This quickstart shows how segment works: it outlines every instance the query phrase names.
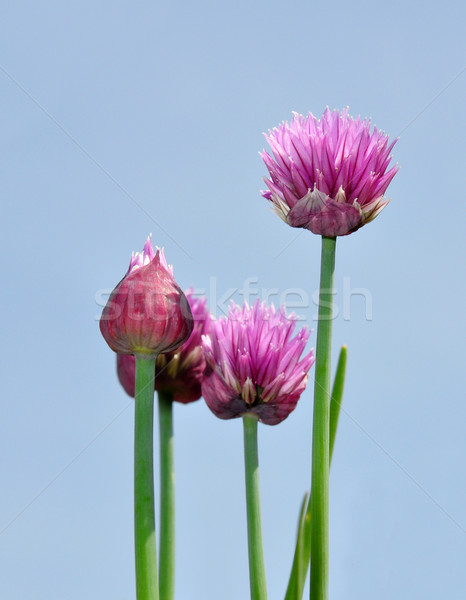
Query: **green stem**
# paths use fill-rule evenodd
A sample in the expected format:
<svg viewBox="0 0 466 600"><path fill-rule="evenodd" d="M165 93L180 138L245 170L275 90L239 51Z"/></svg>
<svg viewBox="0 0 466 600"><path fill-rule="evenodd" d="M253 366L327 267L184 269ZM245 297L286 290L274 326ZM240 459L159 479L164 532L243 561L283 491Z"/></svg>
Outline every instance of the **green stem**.
<svg viewBox="0 0 466 600"><path fill-rule="evenodd" d="M155 357L140 356L136 355L135 414L135 455L134 459L135 531L135 548L136 590L137 600L159 600L157 573L157 565L155 531L154 496L153 455L153 425Z"/></svg>
<svg viewBox="0 0 466 600"><path fill-rule="evenodd" d="M285 597L285 600L301 600L310 560L311 516L311 506L309 493L306 493L301 507L300 516L298 522L298 533L297 540L290 577ZM331 464L343 393L347 356L347 350L346 346L342 346L340 353L332 390L330 406L330 417L329 464L331 467Z"/></svg>
<svg viewBox="0 0 466 600"><path fill-rule="evenodd" d="M174 461L173 418L173 394L169 392L158 392L159 408L160 456L160 544L159 587L161 600L173 600L174 596L175 574L175 484Z"/></svg>
<svg viewBox="0 0 466 600"><path fill-rule="evenodd" d="M322 237L321 273L320 284L318 326L317 333L313 423L311 502L311 525L310 594L311 600L328 600L329 540L329 431L330 397L331 342L332 326L333 284L336 238Z"/></svg>
<svg viewBox="0 0 466 600"><path fill-rule="evenodd" d="M261 525L259 481L257 437L257 418L253 415L247 415L243 416L244 434L245 473L246 489L248 536L249 564L251 600L266 600L267 596Z"/></svg>

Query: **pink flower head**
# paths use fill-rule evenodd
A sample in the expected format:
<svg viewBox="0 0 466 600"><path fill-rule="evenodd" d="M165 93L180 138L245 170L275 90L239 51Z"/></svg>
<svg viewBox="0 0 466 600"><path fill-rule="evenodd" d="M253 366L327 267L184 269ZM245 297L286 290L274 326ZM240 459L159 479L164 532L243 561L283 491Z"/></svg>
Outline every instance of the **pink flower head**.
<svg viewBox="0 0 466 600"><path fill-rule="evenodd" d="M351 233L374 219L389 202L383 195L398 169L397 165L387 171L391 158L390 154L396 140L389 145L388 136L374 128L370 133L370 121L350 118L347 109L332 112L327 108L319 121L311 112L307 117L295 113L290 123L284 122L265 136L271 148L273 157L264 150L261 154L270 174L270 179L265 179L269 190L262 192L263 196L272 202L272 209L289 225L308 229L316 234L332 237Z"/></svg>
<svg viewBox="0 0 466 600"><path fill-rule="evenodd" d="M156 391L166 391L172 393L174 400L183 403L187 403L197 400L201 397L201 385L206 365L204 354L201 344L202 335L208 333L210 324L210 317L208 312L205 298L194 298L194 291L191 287L186 294L192 313L194 326L190 337L178 348L170 352L158 355L156 363L156 370L154 386ZM135 361L134 356L117 354L117 372L120 383L128 394L134 397L135 385Z"/></svg>
<svg viewBox="0 0 466 600"><path fill-rule="evenodd" d="M271 425L278 424L293 411L307 383L308 372L314 361L313 350L300 359L310 333L306 328L301 329L296 336L292 337L296 321L293 315L287 317L283 307L277 312L272 304L268 307L257 300L251 309L246 302L242 308L232 303L228 316L211 323L211 333L202 339L208 367L202 385L202 394L208 406L217 417L224 419L236 418L246 413L254 413L261 422Z"/></svg>
<svg viewBox="0 0 466 600"><path fill-rule="evenodd" d="M149 236L142 253L133 254L127 274L113 291L102 313L100 324L101 333L111 349L120 354L135 354L154 355L175 349L187 339L193 329L192 316L188 301L174 279L172 270L167 264L162 250L158 249L154 255Z"/></svg>

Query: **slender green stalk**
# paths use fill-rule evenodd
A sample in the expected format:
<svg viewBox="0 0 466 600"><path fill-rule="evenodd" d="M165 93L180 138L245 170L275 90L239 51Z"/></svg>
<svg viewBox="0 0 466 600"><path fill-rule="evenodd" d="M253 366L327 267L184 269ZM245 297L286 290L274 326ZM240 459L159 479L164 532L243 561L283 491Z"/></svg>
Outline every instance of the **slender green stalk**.
<svg viewBox="0 0 466 600"><path fill-rule="evenodd" d="M301 507L300 516L298 522L298 531L297 540L290 577L285 597L285 600L301 600L310 560L311 530L311 506L309 493L306 493ZM331 464L342 399L344 386L346 368L347 350L346 346L342 346L339 357L333 385L330 405L329 448L329 464Z"/></svg>
<svg viewBox="0 0 466 600"><path fill-rule="evenodd" d="M312 458L311 507L311 525L310 596L311 600L328 600L329 545L329 436L331 347L333 290L336 238L322 236L321 270L316 355L313 426Z"/></svg>
<svg viewBox="0 0 466 600"><path fill-rule="evenodd" d="M136 356L135 413L135 433L134 482L135 508L135 548L136 588L137 600L159 600L155 531L154 494L153 455L153 425L155 357Z"/></svg>
<svg viewBox="0 0 466 600"><path fill-rule="evenodd" d="M246 491L248 535L249 565L251 600L266 600L267 596L261 525L259 481L257 437L257 418L251 414L243 416L244 434L245 471Z"/></svg>
<svg viewBox="0 0 466 600"><path fill-rule="evenodd" d="M173 394L169 392L158 392L159 416L160 460L160 510L159 587L161 600L174 600L175 573L175 484L174 461L173 418Z"/></svg>
<svg viewBox="0 0 466 600"><path fill-rule="evenodd" d="M330 465L332 459L335 439L336 435L343 393L347 358L347 346L342 346L340 353L331 394L330 409L329 448L329 459Z"/></svg>

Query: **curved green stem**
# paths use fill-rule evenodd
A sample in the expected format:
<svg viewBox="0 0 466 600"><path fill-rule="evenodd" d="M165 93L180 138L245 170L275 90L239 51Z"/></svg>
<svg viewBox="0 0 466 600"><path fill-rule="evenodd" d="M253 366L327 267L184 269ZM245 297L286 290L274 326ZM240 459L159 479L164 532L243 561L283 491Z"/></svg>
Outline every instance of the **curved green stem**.
<svg viewBox="0 0 466 600"><path fill-rule="evenodd" d="M328 600L329 540L329 421L330 413L330 385L333 290L336 238L322 237L321 273L320 282L319 307L316 353L312 453L311 512L311 523L310 596L311 600Z"/></svg>
<svg viewBox="0 0 466 600"><path fill-rule="evenodd" d="M173 394L169 392L158 392L159 416L160 450L160 526L159 587L161 600L173 600L174 596L175 576L175 484L174 461L173 418Z"/></svg>
<svg viewBox="0 0 466 600"><path fill-rule="evenodd" d="M136 356L135 415L134 495L135 541L136 590L137 600L159 600L155 531L154 494L153 459L153 425L155 357Z"/></svg>
<svg viewBox="0 0 466 600"><path fill-rule="evenodd" d="M267 596L261 525L259 481L257 435L257 418L251 414L243 416L244 434L245 471L246 491L248 535L249 565L251 600L266 600Z"/></svg>

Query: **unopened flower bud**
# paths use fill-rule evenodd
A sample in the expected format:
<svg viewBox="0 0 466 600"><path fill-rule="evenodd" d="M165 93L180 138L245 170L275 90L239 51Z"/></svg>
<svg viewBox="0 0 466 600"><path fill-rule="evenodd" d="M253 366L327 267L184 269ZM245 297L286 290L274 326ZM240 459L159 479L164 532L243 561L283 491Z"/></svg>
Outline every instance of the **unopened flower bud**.
<svg viewBox="0 0 466 600"><path fill-rule="evenodd" d="M113 291L102 313L100 324L101 333L112 350L120 354L132 354L155 355L177 349L189 336L193 327L192 315L187 298L175 282L172 270L167 264L162 250L157 249L155 256L149 238L145 244L143 252L132 256L129 269L126 275Z"/></svg>
<svg viewBox="0 0 466 600"><path fill-rule="evenodd" d="M203 379L206 363L202 346L202 335L209 333L210 319L205 298L195 298L192 289L187 289L186 294L192 312L194 326L191 335L180 347L173 351L158 355L156 365L154 386L156 391L168 392L172 394L174 400L185 404L197 400L201 397L201 384ZM135 360L133 356L125 355L117 355L117 373L121 385L130 396L134 396L135 390Z"/></svg>

